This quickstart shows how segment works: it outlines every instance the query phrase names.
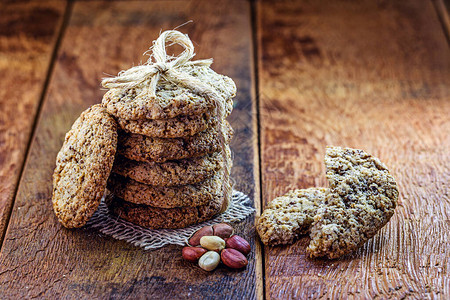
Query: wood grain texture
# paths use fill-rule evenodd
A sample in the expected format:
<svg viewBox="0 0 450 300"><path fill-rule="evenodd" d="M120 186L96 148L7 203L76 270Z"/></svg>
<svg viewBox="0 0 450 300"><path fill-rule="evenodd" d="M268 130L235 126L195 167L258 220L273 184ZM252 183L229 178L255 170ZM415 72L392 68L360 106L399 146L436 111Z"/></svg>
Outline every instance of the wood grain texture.
<svg viewBox="0 0 450 300"><path fill-rule="evenodd" d="M31 1L27 3L0 2L0 72L1 76L0 85L0 242L2 241L5 229L14 199L14 196L24 161L37 110L40 100L58 33L61 25L65 7L65 1Z"/></svg>
<svg viewBox="0 0 450 300"><path fill-rule="evenodd" d="M450 11L450 1L438 0L433 0L433 2L435 9L447 38L447 39L450 44L450 15L449 17Z"/></svg>
<svg viewBox="0 0 450 300"><path fill-rule="evenodd" d="M450 0L438 0L443 2L448 13L450 13Z"/></svg>
<svg viewBox="0 0 450 300"><path fill-rule="evenodd" d="M6 298L66 298L89 299L95 298L206 299L256 299L256 263L254 251L249 257L250 263L244 271L232 271L222 266L212 273L208 273L181 259L181 247L173 246L154 251L146 251L107 237L89 229L67 230L58 223L51 207L51 179L56 155L62 144L64 135L78 115L91 104L100 102L103 92L99 84L105 72L114 74L140 62L142 53L146 51L161 30L171 29L189 20L195 22L181 28L194 42L198 58L214 57L213 69L230 76L236 81L238 88L235 109L229 119L236 132L231 146L235 156L232 172L236 188L253 197L255 184L253 173L255 152L253 146L254 133L252 117L251 78L251 31L249 3L245 1L224 2L220 1L126 1L96 2L75 2L66 32L63 39L23 176L21 180L10 223L0 257L0 294ZM247 222L238 225L235 229L255 247L253 221L250 217Z"/></svg>
<svg viewBox="0 0 450 300"><path fill-rule="evenodd" d="M378 234L355 253L338 260L314 260L307 258L305 249L309 241L305 237L291 246L265 247L266 296L271 299L344 298L387 298L448 299L450 295L449 263L450 249L449 219L450 205L448 185L450 178L449 150L450 146L450 53L442 28L430 1L260 1L258 7L259 76L261 121L262 195L265 203L291 189L326 185L323 161L325 145L337 145L364 149L382 160L396 177L401 195L394 217Z"/></svg>

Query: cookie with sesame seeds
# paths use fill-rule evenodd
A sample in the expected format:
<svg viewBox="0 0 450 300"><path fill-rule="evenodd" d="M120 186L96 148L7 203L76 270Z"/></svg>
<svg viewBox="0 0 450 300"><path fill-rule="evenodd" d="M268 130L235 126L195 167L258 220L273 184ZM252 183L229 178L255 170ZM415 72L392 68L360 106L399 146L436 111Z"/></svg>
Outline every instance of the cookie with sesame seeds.
<svg viewBox="0 0 450 300"><path fill-rule="evenodd" d="M125 220L143 227L154 229L167 228L182 228L208 220L220 213L224 203L230 201L230 199L226 199L223 190L223 180L214 194L217 194L209 201L202 205L196 206L189 206L166 208L155 207L143 204L137 204L125 201L112 193L107 196L105 201L111 213ZM229 184L227 181L225 184ZM230 198L231 196L226 196Z"/></svg>
<svg viewBox="0 0 450 300"><path fill-rule="evenodd" d="M62 225L68 228L75 228L84 226L97 208L105 191L107 180L110 174L113 163L117 145L117 125L113 117L100 105L94 105L81 114L79 118L75 121L70 131L66 134L64 143L57 156L55 169L53 175L53 191L52 200L54 212Z"/></svg>
<svg viewBox="0 0 450 300"><path fill-rule="evenodd" d="M221 150L218 126L212 126L201 132L192 136L188 136L176 138L165 138L149 137L144 135L129 133L123 131L119 131L118 141L118 153L131 160L146 162L164 162L170 160L177 160L201 156ZM228 144L233 136L233 130L228 122L224 120L224 133L225 143Z"/></svg>
<svg viewBox="0 0 450 300"><path fill-rule="evenodd" d="M396 182L385 165L377 158L362 150L337 147L327 147L325 158L326 174L329 185L329 192L326 197L324 206L318 210L310 230L311 241L307 249L311 257L326 257L333 259L352 252L357 249L376 234L389 220L394 213L399 195Z"/></svg>
<svg viewBox="0 0 450 300"><path fill-rule="evenodd" d="M299 189L290 191L284 195L276 198L269 203L262 214L256 222L256 228L262 242L267 245L291 244L301 235L309 233L309 229L313 221L318 209L324 205L324 201L327 189L323 188L309 188L307 189Z"/></svg>
<svg viewBox="0 0 450 300"><path fill-rule="evenodd" d="M170 186L191 184L195 184L203 181L211 177L218 171L223 168L223 156L221 152L215 152L204 156L179 160L167 161L162 163L152 162L142 162L130 160L119 155L115 161L112 172L127 177L144 184L156 186ZM232 155L228 145L225 150L229 158Z"/></svg>
<svg viewBox="0 0 450 300"><path fill-rule="evenodd" d="M167 119L147 119L129 120L118 118L117 121L120 127L125 131L131 133L135 133L151 137L170 138L176 138L194 135L205 130L209 127L215 126L219 122L218 117L214 114L212 110L199 115L185 115Z"/></svg>
<svg viewBox="0 0 450 300"><path fill-rule="evenodd" d="M169 119L184 115L200 115L214 108L214 104L207 97L197 94L189 89L178 84L165 80L163 77L159 82L156 88L155 97L149 96L148 89L139 86L126 88L111 88L104 96L102 102L107 109L109 113L120 119L127 120L152 119ZM231 113L233 103L231 99L236 95L236 86L232 79L226 76L217 73L208 67L184 67L183 71L205 83L212 87L225 100L225 117Z"/></svg>

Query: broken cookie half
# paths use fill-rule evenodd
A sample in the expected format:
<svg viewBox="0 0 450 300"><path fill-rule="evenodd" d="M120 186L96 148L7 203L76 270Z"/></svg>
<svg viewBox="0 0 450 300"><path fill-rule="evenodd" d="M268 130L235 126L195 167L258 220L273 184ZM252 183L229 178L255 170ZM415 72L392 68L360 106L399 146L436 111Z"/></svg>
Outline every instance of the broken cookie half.
<svg viewBox="0 0 450 300"><path fill-rule="evenodd" d="M263 243L267 245L292 244L299 235L307 234L317 212L323 205L327 189L323 188L311 188L307 189L300 189L291 191L286 194L271 201L257 222L257 230Z"/></svg>
<svg viewBox="0 0 450 300"><path fill-rule="evenodd" d="M257 221L257 231L265 245L290 244L300 235L310 233L311 241L307 249L311 257L326 257L333 259L349 253L360 247L388 222L394 212L398 197L398 190L395 180L384 165L376 158L361 150L336 147L328 147L326 151L325 162L330 189L314 188L293 191L272 201Z"/></svg>

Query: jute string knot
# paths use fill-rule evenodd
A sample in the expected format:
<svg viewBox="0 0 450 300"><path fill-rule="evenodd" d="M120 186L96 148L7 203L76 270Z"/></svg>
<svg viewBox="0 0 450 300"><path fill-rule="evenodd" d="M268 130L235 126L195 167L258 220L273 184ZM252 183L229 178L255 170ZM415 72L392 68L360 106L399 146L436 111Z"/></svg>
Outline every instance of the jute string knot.
<svg viewBox="0 0 450 300"><path fill-rule="evenodd" d="M194 47L188 36L178 31L170 30L162 33L150 49L152 53L146 63L120 72L117 77L111 78L103 78L102 85L107 88L130 88L145 84L148 88L148 93L150 97L155 97L156 89L158 83L163 75L167 81L177 81L180 76L185 77L188 75L185 69L192 66L205 66L209 67L212 63L212 59L198 60L194 61L190 60L195 56ZM170 42L169 46L177 44L183 47L184 51L177 56L171 56L166 53L166 42ZM191 81L196 79L189 75ZM146 83L150 80L150 84Z"/></svg>
<svg viewBox="0 0 450 300"><path fill-rule="evenodd" d="M225 149L226 145L224 134L224 127L223 120L225 112L226 99L222 96L211 86L193 76L188 72L194 67L209 67L214 60L209 59L191 61L195 54L192 42L187 35L175 30L170 30L162 33L161 34L150 49L152 53L146 63L121 72L115 77L102 79L102 85L106 88L126 88L140 87L144 89L151 98L155 98L157 86L162 76L166 80L183 86L198 94L203 96L208 99L214 104L219 122L219 138L221 146L224 163L224 195L228 200L231 193L231 189L227 183L230 173L230 166ZM165 47L177 44L184 48L184 51L177 56L168 55ZM221 211L222 212L227 209L228 202L224 200L225 204Z"/></svg>

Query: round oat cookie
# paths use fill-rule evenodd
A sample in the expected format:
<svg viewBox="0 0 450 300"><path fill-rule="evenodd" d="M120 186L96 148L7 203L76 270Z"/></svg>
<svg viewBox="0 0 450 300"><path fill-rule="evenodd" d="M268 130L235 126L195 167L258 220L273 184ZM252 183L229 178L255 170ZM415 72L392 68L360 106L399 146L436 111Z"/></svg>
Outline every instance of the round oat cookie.
<svg viewBox="0 0 450 300"><path fill-rule="evenodd" d="M267 245L292 244L300 235L307 234L313 221L318 209L323 207L327 189L323 188L309 188L307 189L299 189L290 191L286 194L276 198L269 203L262 214L257 221L256 228L262 242Z"/></svg>
<svg viewBox="0 0 450 300"><path fill-rule="evenodd" d="M105 191L107 181L113 164L117 143L117 126L115 121L101 105L95 105L82 113L73 125L70 131L66 134L64 143L57 156L56 165L53 176L53 194L52 199L54 211L59 221L67 228L75 228L82 227L95 212Z"/></svg>
<svg viewBox="0 0 450 300"><path fill-rule="evenodd" d="M216 152L205 156L161 163L151 162L141 162L130 160L121 156L117 157L114 163L112 172L127 177L144 184L156 186L170 186L191 184L195 184L205 180L214 175L217 171L223 167L223 156L221 152ZM228 157L232 157L228 145L225 150Z"/></svg>
<svg viewBox="0 0 450 300"><path fill-rule="evenodd" d="M131 203L123 200L112 194L108 195L106 198L106 203L111 213L125 220L143 227L154 229L167 228L173 229L178 228L182 228L208 220L219 214L224 201L231 201L231 199L225 199L222 191L218 196L213 198L206 204L201 206L191 207L159 208Z"/></svg>
<svg viewBox="0 0 450 300"><path fill-rule="evenodd" d="M175 84L161 78L157 86L156 93L156 97L149 97L147 88L135 87L126 89L116 88L109 90L104 96L102 102L109 112L118 118L126 120L151 119L164 119L173 118L182 115L198 115L206 112L212 109L214 105L210 100L193 92L187 88ZM230 115L233 104L231 98L235 96L236 90L236 86L231 78L216 73L208 67L188 67L182 69L205 83L206 83L215 89L223 99L227 99L225 110L226 115Z"/></svg>
<svg viewBox="0 0 450 300"><path fill-rule="evenodd" d="M395 180L386 167L380 160L361 150L336 147L327 147L325 161L327 171L326 175L329 182L330 190L325 199L325 206L319 209L310 230L311 241L307 249L312 257L320 257L324 256L333 259L352 252L361 246L378 232L389 220L394 212L399 194Z"/></svg>
<svg viewBox="0 0 450 300"><path fill-rule="evenodd" d="M220 143L218 130L218 126L213 126L195 135L177 138L160 138L150 137L138 134L127 133L123 131L119 131L118 142L118 153L131 160L147 162L155 161L160 163L170 160L177 160L196 157L205 155L209 153L220 151ZM225 141L228 145L233 135L233 130L228 122L224 121L225 132L224 133Z"/></svg>
<svg viewBox="0 0 450 300"><path fill-rule="evenodd" d="M209 127L214 126L218 123L218 117L213 115L212 111L198 115L192 115L180 116L169 119L156 119L158 120L145 119L133 120L117 119L118 123L122 129L127 132L140 134L152 137L169 138L177 138L187 136L191 136L205 130Z"/></svg>
<svg viewBox="0 0 450 300"><path fill-rule="evenodd" d="M132 203L149 205L153 207L167 208L171 208L183 206L188 206L192 207L204 205L221 195L221 189L223 182L223 171L221 170L211 177L197 184L172 186L168 187L147 185L125 177L112 173L108 181L108 189L116 195L124 200Z"/></svg>

